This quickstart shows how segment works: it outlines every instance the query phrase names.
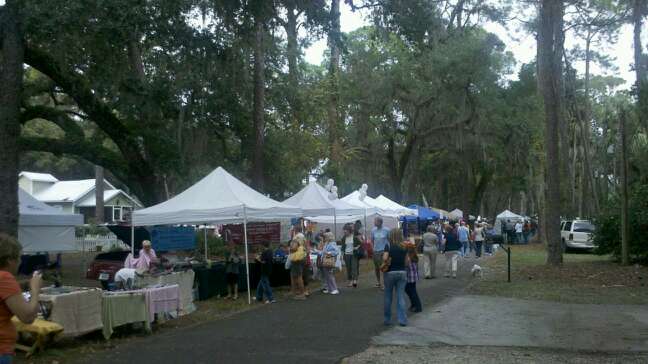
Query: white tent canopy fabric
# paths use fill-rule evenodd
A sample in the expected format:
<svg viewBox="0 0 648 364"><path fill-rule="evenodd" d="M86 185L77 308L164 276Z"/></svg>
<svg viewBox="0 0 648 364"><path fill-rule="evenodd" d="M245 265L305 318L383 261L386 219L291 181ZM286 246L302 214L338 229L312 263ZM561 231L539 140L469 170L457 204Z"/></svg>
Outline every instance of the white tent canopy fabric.
<svg viewBox="0 0 648 364"><path fill-rule="evenodd" d="M173 198L154 206L133 212L133 225L140 226L175 224L185 224L227 222L242 222L246 216L248 220L274 220L302 216L301 208L282 203L265 196L241 182L221 167L218 168L198 182Z"/></svg>
<svg viewBox="0 0 648 364"><path fill-rule="evenodd" d="M70 214L48 205L38 200L25 191L19 188L18 190L19 206L19 216L18 239L22 246L25 253L46 252L55 252L72 251L76 250L75 235L75 227L83 224L83 216L79 214Z"/></svg>
<svg viewBox="0 0 648 364"><path fill-rule="evenodd" d="M353 205L359 207L366 209L366 214L371 214L375 213L379 210L374 204L374 199L368 196L361 200L361 193L357 190L340 199L343 201Z"/></svg>
<svg viewBox="0 0 648 364"><path fill-rule="evenodd" d="M326 190L315 181L311 181L305 187L294 195L283 202L283 203L301 208L304 215L317 215L334 216L353 215L364 214L365 209L361 207L353 205L339 199L330 199Z"/></svg>
<svg viewBox="0 0 648 364"><path fill-rule="evenodd" d="M376 207L386 212L402 215L417 216L417 210L411 209L401 205L394 201L381 194L376 198L374 200Z"/></svg>
<svg viewBox="0 0 648 364"><path fill-rule="evenodd" d="M462 219L464 214L462 213L464 212L458 209L452 210L454 211L449 212L448 216L453 219Z"/></svg>
<svg viewBox="0 0 648 364"><path fill-rule="evenodd" d="M519 220L524 219L524 217L520 215L514 213L509 210L506 210L497 215L496 219L500 220L504 219Z"/></svg>

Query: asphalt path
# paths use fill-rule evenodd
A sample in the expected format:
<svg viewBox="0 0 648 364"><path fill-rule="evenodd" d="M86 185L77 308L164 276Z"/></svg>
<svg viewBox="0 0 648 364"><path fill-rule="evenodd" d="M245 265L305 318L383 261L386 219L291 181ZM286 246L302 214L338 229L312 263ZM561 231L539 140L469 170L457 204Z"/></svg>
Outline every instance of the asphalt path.
<svg viewBox="0 0 648 364"><path fill-rule="evenodd" d="M316 292L307 301L281 300L275 304L265 305L226 318L133 340L109 350L95 355L91 358L93 363L239 363L337 363L343 358L368 349L371 338L390 328L383 325L383 292L374 287L375 277L368 275L362 275L358 289L347 288L341 283L341 294L334 296ZM470 279L469 270L474 261L468 260L461 262L458 279L439 278L419 281L418 290L425 310L450 297L461 293ZM438 256L437 271L441 272L443 257ZM360 264L373 264L366 259ZM393 322L397 318L394 311Z"/></svg>

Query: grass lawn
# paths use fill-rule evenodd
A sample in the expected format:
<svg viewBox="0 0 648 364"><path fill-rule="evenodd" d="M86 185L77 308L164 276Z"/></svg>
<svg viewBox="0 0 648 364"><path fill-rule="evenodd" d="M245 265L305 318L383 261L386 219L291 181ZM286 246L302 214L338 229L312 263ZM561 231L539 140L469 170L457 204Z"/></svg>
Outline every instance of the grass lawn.
<svg viewBox="0 0 648 364"><path fill-rule="evenodd" d="M468 288L470 293L477 294L536 300L545 300L569 303L622 304L648 304L648 290L645 286L648 279L648 267L634 265L624 267L615 262L608 256L600 256L587 253L565 253L563 267L553 268L546 265L546 248L540 244L523 246L513 246L511 263L512 269L512 283L506 283L507 255L502 249L491 259L482 261L484 278L476 281Z"/></svg>

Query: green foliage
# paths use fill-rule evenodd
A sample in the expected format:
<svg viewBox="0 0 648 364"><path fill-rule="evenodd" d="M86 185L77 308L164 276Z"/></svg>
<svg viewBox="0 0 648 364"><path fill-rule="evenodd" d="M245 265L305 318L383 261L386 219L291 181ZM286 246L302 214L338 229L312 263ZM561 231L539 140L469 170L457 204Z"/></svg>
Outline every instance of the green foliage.
<svg viewBox="0 0 648 364"><path fill-rule="evenodd" d="M224 257L228 249L228 248L225 242L222 238L218 237L208 234L207 241L208 256L213 257ZM199 229L196 233L197 252L199 253L201 257L204 257L205 249L205 244L204 231Z"/></svg>
<svg viewBox="0 0 648 364"><path fill-rule="evenodd" d="M629 224L629 252L631 259L648 265L648 185L634 185L629 200L629 210L628 214ZM621 232L620 203L616 197L595 220L596 230L593 240L598 247L595 252L598 254L612 254L618 259L621 254Z"/></svg>

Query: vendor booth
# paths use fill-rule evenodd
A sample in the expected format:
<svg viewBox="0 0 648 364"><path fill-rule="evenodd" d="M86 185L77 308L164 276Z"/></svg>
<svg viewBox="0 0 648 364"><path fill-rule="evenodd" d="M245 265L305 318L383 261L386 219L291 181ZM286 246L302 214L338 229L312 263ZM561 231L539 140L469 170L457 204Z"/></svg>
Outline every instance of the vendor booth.
<svg viewBox="0 0 648 364"><path fill-rule="evenodd" d="M49 252L57 252L76 251L75 227L83 224L83 216L79 214L70 214L57 209L37 200L25 191L19 188L18 190L19 206L19 216L18 239L22 246L24 253Z"/></svg>
<svg viewBox="0 0 648 364"><path fill-rule="evenodd" d="M518 221L524 220L524 217L520 215L514 213L509 210L505 210L497 215L494 224L495 231L497 235L502 235L502 223L507 224L514 225Z"/></svg>
<svg viewBox="0 0 648 364"><path fill-rule="evenodd" d="M277 221L302 215L301 209L297 207L278 202L265 196L249 187L230 174L223 167L219 167L189 188L171 199L154 206L133 212L132 219L132 226L139 226L190 224L237 223L243 224L248 300L251 304L249 273L249 252L247 234L247 221ZM205 258L207 258L207 245L205 239Z"/></svg>
<svg viewBox="0 0 648 364"><path fill-rule="evenodd" d="M455 209L448 213L448 215L449 219L454 220L460 220L464 219L464 212L458 209Z"/></svg>

